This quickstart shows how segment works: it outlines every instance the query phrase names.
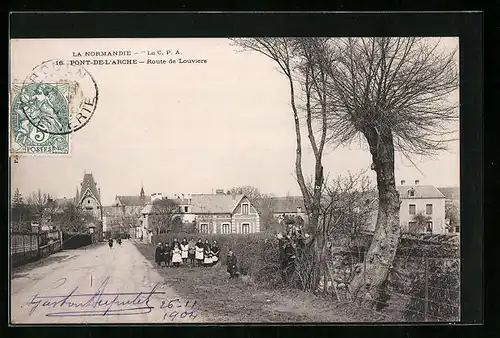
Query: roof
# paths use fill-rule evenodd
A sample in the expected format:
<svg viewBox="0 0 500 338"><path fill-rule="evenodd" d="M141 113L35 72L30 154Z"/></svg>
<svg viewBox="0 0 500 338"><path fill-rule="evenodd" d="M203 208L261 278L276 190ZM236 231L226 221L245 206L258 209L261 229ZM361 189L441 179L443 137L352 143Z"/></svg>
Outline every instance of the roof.
<svg viewBox="0 0 500 338"><path fill-rule="evenodd" d="M83 180L81 184L80 197L79 195L80 201L85 195L87 190L91 190L90 191L100 204L100 196L99 191L98 191L96 182L94 180L92 173L85 173L84 176Z"/></svg>
<svg viewBox="0 0 500 338"><path fill-rule="evenodd" d="M169 200L173 201L172 202L178 205L190 205L191 203L190 199L186 198L174 198Z"/></svg>
<svg viewBox="0 0 500 338"><path fill-rule="evenodd" d="M437 188L445 197L446 199L451 200L460 200L460 188L458 187L439 187L441 188Z"/></svg>
<svg viewBox="0 0 500 338"><path fill-rule="evenodd" d="M438 190L435 186L429 185L406 185L402 186L398 186L397 189L399 193L401 198L408 198L408 190L414 189L415 193L415 196L410 198L445 198L445 195Z"/></svg>
<svg viewBox="0 0 500 338"><path fill-rule="evenodd" d="M297 208L301 208L305 212L305 209L304 201L302 196L290 196L286 197L273 197L270 202L271 208L274 213L293 213L297 212Z"/></svg>
<svg viewBox="0 0 500 338"><path fill-rule="evenodd" d="M151 197L149 196L144 196L144 199L141 198L141 196L116 196L116 199L118 199L121 205L126 206L142 206L151 201Z"/></svg>
<svg viewBox="0 0 500 338"><path fill-rule="evenodd" d="M232 213L236 207L245 195L240 194L236 195L220 194L193 194L191 197L192 213Z"/></svg>
<svg viewBox="0 0 500 338"><path fill-rule="evenodd" d="M57 207L62 207L75 202L73 198L69 198L63 197L65 198L58 198L54 199L54 202Z"/></svg>

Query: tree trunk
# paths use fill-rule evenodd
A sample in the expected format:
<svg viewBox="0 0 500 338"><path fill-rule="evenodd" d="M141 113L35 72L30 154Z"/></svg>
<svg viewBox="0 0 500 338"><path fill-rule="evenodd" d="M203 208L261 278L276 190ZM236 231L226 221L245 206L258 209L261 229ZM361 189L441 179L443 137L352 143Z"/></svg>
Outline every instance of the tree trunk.
<svg viewBox="0 0 500 338"><path fill-rule="evenodd" d="M350 285L350 291L354 297L358 296L360 291L365 290L360 294L365 295L368 291L373 299L377 300L383 283L387 278L393 263L399 242L400 234L400 227L399 216L400 202L398 190L396 190L394 172L394 147L392 133L388 130L379 130L372 128L363 132L368 142L373 161L373 168L376 172L379 197L378 216L375 231L371 245L365 257L366 270L356 275ZM364 280L369 288L364 289Z"/></svg>

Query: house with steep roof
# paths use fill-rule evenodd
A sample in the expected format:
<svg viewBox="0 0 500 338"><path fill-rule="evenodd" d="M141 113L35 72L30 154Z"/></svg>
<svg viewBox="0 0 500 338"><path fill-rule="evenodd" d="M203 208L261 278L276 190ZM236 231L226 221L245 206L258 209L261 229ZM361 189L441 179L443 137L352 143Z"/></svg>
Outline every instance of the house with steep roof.
<svg viewBox="0 0 500 338"><path fill-rule="evenodd" d="M100 199L100 188L98 188L97 183L94 179L92 173L84 173L83 179L80 185L81 185L80 192L77 191L77 195L75 196L76 204L84 210L88 212L94 216L98 221L102 220L102 207Z"/></svg>
<svg viewBox="0 0 500 338"><path fill-rule="evenodd" d="M408 185L403 179L400 185L396 187L399 193L401 202L400 207L400 224L402 232L421 232L437 234L443 234L447 233L445 218L445 206L446 196L438 189L432 185L420 185L419 180L415 180L414 185ZM424 229L417 229L417 215L422 215L426 218ZM374 232L377 218L377 211L375 211L371 223L370 221L366 229Z"/></svg>
<svg viewBox="0 0 500 338"><path fill-rule="evenodd" d="M184 223L196 221L197 230L201 233L226 234L236 233L241 234L255 233L260 231L260 216L257 209L245 195L232 195L219 192L215 194L192 194L187 199L178 197L171 199L179 208L172 217L180 217ZM142 227L145 232L151 230L150 217L154 211L153 204L154 200L142 209Z"/></svg>
<svg viewBox="0 0 500 338"><path fill-rule="evenodd" d="M199 233L227 234L235 233L238 234L244 234L260 232L260 216L256 208L245 195L235 195L218 193L220 194L191 194L192 212L195 216Z"/></svg>

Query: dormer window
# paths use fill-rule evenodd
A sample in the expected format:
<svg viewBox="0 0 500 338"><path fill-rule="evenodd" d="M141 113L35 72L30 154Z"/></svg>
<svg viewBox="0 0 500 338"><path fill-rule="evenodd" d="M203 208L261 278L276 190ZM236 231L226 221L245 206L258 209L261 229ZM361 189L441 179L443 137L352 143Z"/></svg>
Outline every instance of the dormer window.
<svg viewBox="0 0 500 338"><path fill-rule="evenodd" d="M301 207L297 207L297 213L301 213L302 212L302 208Z"/></svg>
<svg viewBox="0 0 500 338"><path fill-rule="evenodd" d="M415 195L415 190L413 189L409 189L408 192L408 196L410 197L414 197Z"/></svg>

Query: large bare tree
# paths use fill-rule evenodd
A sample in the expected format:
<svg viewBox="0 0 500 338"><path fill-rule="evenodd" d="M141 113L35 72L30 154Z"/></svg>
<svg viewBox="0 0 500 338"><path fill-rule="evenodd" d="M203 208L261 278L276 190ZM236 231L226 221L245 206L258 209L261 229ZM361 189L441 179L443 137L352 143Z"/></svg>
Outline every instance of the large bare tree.
<svg viewBox="0 0 500 338"><path fill-rule="evenodd" d="M240 38L232 40L246 50L259 52L275 62L279 69L285 76L289 86L290 102L296 137L296 149L295 172L297 181L302 193L306 210L309 216L309 222L312 229L316 232L320 211L321 191L324 181L322 160L327 132L327 97L325 92L327 76L316 64L322 60L317 60L317 55L312 48L320 46L327 40L318 38ZM301 118L305 123L307 130L309 142L315 156L314 181L313 190L310 192L305 181L302 166L302 145ZM323 122L315 126L313 117L318 115L323 117Z"/></svg>
<svg viewBox="0 0 500 338"><path fill-rule="evenodd" d="M318 64L328 76L328 118L329 140L332 144L347 144L361 137L367 142L372 159L372 169L376 172L379 204L377 222L373 240L366 257L366 270L356 276L351 283L351 291L356 295L366 280L369 284L370 292L376 297L388 275L396 253L400 235L399 213L400 203L399 195L395 185L394 168L395 151L399 151L409 158L410 154L431 155L445 148L455 130L451 130L451 123L458 118L457 101L453 96L458 88L458 69L456 51L443 50L439 42L429 38L402 38L385 37L381 38L333 38L315 48L317 59L322 60Z"/></svg>

